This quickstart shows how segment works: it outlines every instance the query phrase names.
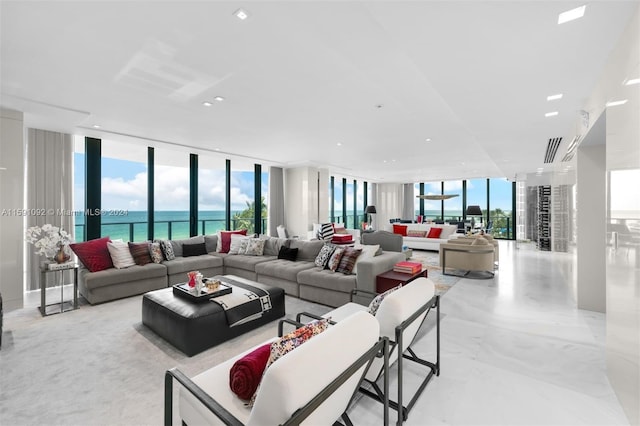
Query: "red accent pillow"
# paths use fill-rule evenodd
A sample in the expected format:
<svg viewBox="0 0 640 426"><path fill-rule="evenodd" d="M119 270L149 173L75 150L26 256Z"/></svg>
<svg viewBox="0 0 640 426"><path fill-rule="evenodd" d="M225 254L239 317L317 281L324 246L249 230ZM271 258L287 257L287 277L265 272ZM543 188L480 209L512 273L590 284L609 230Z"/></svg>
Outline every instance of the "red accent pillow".
<svg viewBox="0 0 640 426"><path fill-rule="evenodd" d="M228 253L230 249L231 239L231 235L234 234L246 235L247 234L247 230L245 228L244 230L230 231L220 231L221 243L221 248L220 253Z"/></svg>
<svg viewBox="0 0 640 426"><path fill-rule="evenodd" d="M439 238L441 234L443 229L441 228L437 228L433 227L435 228L430 228L427 238Z"/></svg>
<svg viewBox="0 0 640 426"><path fill-rule="evenodd" d="M110 240L109 236L84 242L70 244L70 247L85 267L91 272L95 272L108 269L113 267L112 259L108 250L107 244Z"/></svg>
<svg viewBox="0 0 640 426"><path fill-rule="evenodd" d="M395 225L394 223L393 228L393 233L402 235L403 236L407 236L407 226L405 225Z"/></svg>

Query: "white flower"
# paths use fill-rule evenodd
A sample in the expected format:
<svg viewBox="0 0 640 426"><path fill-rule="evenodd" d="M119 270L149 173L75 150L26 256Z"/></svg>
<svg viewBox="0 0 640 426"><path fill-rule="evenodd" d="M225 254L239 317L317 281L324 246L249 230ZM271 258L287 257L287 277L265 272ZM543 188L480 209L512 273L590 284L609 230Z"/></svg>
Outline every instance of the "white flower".
<svg viewBox="0 0 640 426"><path fill-rule="evenodd" d="M61 247L67 245L72 241L70 236L67 232L56 226L50 224L46 224L41 227L35 226L28 228L26 232L25 239L27 242L33 244L36 249L35 253L49 257L53 257L60 246Z"/></svg>

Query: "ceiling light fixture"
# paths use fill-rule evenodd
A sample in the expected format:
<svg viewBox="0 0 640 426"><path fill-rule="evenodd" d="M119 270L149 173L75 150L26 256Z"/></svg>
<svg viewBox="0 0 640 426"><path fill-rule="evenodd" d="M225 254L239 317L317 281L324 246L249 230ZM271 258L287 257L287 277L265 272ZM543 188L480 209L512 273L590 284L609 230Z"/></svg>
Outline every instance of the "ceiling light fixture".
<svg viewBox="0 0 640 426"><path fill-rule="evenodd" d="M426 142L430 142L431 140L431 138L426 138L425 140Z"/></svg>
<svg viewBox="0 0 640 426"><path fill-rule="evenodd" d="M225 99L225 98L220 96L216 96L214 99L215 101L220 102L224 101Z"/></svg>
<svg viewBox="0 0 640 426"><path fill-rule="evenodd" d="M99 129L101 126L97 124L94 124L92 127L96 129Z"/></svg>
<svg viewBox="0 0 640 426"><path fill-rule="evenodd" d="M627 86L636 84L640 84L640 78L635 78L633 79L629 79L624 82L624 85L628 85Z"/></svg>
<svg viewBox="0 0 640 426"><path fill-rule="evenodd" d="M339 142L335 145L340 146L342 146L342 144L343 143Z"/></svg>
<svg viewBox="0 0 640 426"><path fill-rule="evenodd" d="M212 103L208 101L205 101L201 104L206 107L211 107L213 104Z"/></svg>
<svg viewBox="0 0 640 426"><path fill-rule="evenodd" d="M249 13L243 9L241 8L234 12L234 14L237 18L241 20L245 20L249 17Z"/></svg>
<svg viewBox="0 0 640 426"><path fill-rule="evenodd" d="M547 96L547 101L551 101L561 99L563 96L563 94L557 94L553 95Z"/></svg>
<svg viewBox="0 0 640 426"><path fill-rule="evenodd" d="M558 24L562 24L573 20L578 19L584 16L586 5L560 13L558 17Z"/></svg>
<svg viewBox="0 0 640 426"><path fill-rule="evenodd" d="M628 100L626 99L618 101L611 101L606 103L605 106L608 107L618 106L627 103Z"/></svg>
<svg viewBox="0 0 640 426"><path fill-rule="evenodd" d="M376 110L377 109L379 109L383 108L383 104L379 104L375 105Z"/></svg>
<svg viewBox="0 0 640 426"><path fill-rule="evenodd" d="M220 151L220 148L214 148L214 151Z"/></svg>
<svg viewBox="0 0 640 426"><path fill-rule="evenodd" d="M556 116L559 114L558 111L553 111L555 112L551 112L545 113L545 117L549 117Z"/></svg>

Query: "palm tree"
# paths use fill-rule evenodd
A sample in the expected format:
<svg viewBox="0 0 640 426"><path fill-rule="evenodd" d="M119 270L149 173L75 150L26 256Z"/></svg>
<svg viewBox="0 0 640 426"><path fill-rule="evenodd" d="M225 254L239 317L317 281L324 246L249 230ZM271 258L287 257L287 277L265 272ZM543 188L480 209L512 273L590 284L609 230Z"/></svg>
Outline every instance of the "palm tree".
<svg viewBox="0 0 640 426"><path fill-rule="evenodd" d="M254 233L255 231L254 216L255 218L255 201L250 202L246 202L247 208L239 213L235 213L233 217L233 229L246 229L248 233ZM261 197L261 218L265 219L267 216L267 209L264 197Z"/></svg>

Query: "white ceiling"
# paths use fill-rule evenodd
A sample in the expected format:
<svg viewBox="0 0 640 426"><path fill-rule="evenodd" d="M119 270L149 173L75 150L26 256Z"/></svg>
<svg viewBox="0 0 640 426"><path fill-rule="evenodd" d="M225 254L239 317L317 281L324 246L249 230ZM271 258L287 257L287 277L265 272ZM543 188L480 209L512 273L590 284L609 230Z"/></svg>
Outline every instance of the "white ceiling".
<svg viewBox="0 0 640 426"><path fill-rule="evenodd" d="M548 138L563 136L556 162L579 130L578 114L603 70L604 65L639 1L588 1L584 18L558 26L558 13L585 4L577 1L265 1L45 2L1 0L1 105L24 111L27 126L157 146L162 142L194 148L194 152L245 156L268 165L328 167L334 174L381 182L410 182L482 177L513 177L542 167ZM233 14L240 6L251 14L248 20L240 21ZM202 102L222 95L226 100L204 108ZM546 102L547 95L564 93L560 101ZM548 111L559 111L558 117L544 118Z"/></svg>

